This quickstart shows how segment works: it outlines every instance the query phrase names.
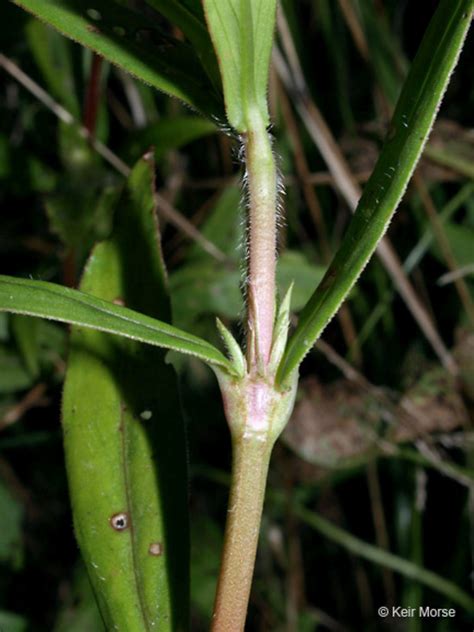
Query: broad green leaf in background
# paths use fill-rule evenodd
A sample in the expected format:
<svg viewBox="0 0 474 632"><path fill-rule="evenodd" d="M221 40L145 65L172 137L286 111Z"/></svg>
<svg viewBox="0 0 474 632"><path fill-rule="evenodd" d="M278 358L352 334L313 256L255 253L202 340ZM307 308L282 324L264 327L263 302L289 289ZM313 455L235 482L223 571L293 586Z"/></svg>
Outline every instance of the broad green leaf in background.
<svg viewBox="0 0 474 632"><path fill-rule="evenodd" d="M33 382L33 377L24 364L18 354L6 349L3 345L0 348L0 394L6 394L17 391L23 390L31 386Z"/></svg>
<svg viewBox="0 0 474 632"><path fill-rule="evenodd" d="M153 7L180 29L192 45L202 62L203 66L216 88L220 89L220 80L217 62L212 44L204 19L200 19L196 13L179 0L146 0L149 5Z"/></svg>
<svg viewBox="0 0 474 632"><path fill-rule="evenodd" d="M219 248L224 251L232 262L238 265L243 255L245 229L242 221L241 210L241 188L237 183L227 186L219 196L200 229L201 233ZM187 262L210 261L210 256L197 244L191 244L187 254Z"/></svg>
<svg viewBox="0 0 474 632"><path fill-rule="evenodd" d="M113 0L96 0L92 3L85 3L81 0L14 0L14 2L68 37L89 48L136 77L164 92L180 99L209 116L222 117L221 101L195 53L190 46L166 36L153 22L136 12L129 10Z"/></svg>
<svg viewBox="0 0 474 632"><path fill-rule="evenodd" d="M12 331L25 366L28 371L34 379L38 376L40 369L40 365L38 337L38 321L27 316L19 315L14 315L12 318Z"/></svg>
<svg viewBox="0 0 474 632"><path fill-rule="evenodd" d="M64 105L76 118L80 116L80 107L74 83L74 76L71 49L71 44L56 32L49 28L40 21L32 19L25 28L27 39L35 60L43 76L50 93Z"/></svg>
<svg viewBox="0 0 474 632"><path fill-rule="evenodd" d="M0 630L7 632L26 632L29 625L27 619L19 615L9 612L1 610L0 613Z"/></svg>
<svg viewBox="0 0 474 632"><path fill-rule="evenodd" d="M191 585L192 603L195 609L202 619L207 625L210 611L211 613L216 588L219 565L219 556L222 545L222 531L209 515L205 519L201 519L192 524L191 533Z"/></svg>
<svg viewBox="0 0 474 632"><path fill-rule="evenodd" d="M22 524L24 513L24 508L20 501L16 499L0 478L0 514L2 517L2 528L0 531L0 561L2 565L7 563L16 568L20 565L23 555ZM0 618L0 630L2 629Z"/></svg>
<svg viewBox="0 0 474 632"><path fill-rule="evenodd" d="M127 143L127 154L132 160L136 160L142 152L152 145L154 148L156 161L161 160L169 151L180 148L187 144L216 132L218 128L210 121L197 116L178 116L176 117L162 118L158 121L144 128L130 134Z"/></svg>
<svg viewBox="0 0 474 632"><path fill-rule="evenodd" d="M391 218L402 197L429 134L452 71L456 63L472 18L473 0L442 0L428 28L401 93L383 149L372 175L367 184L355 214L350 223L341 245L324 277L302 312L297 328L291 337L279 368L277 378L280 383L284 382L297 367L329 321L334 315L361 273L387 228Z"/></svg>
<svg viewBox="0 0 474 632"><path fill-rule="evenodd" d="M231 364L217 348L205 341L168 324L127 308L80 291L67 288L52 283L22 279L0 275L0 310L40 317L81 326L119 335L152 345L169 349L196 356L209 364L232 370Z"/></svg>
<svg viewBox="0 0 474 632"><path fill-rule="evenodd" d="M219 263L195 244L190 247L184 265L170 275L170 283L175 321L178 326L194 331L199 318L204 315L213 316L213 328L215 316L235 321L242 317L244 310L244 303L242 289L242 275L239 264L243 255L243 249L245 228L241 220L241 192L239 186L228 186L219 197L205 222L200 228L201 233L213 243L226 252L229 258L228 264ZM277 268L277 281L279 293L283 296L293 281L294 289L292 295L292 311L299 311L308 300L315 286L322 277L324 270L307 259L306 255L286 249L279 258Z"/></svg>
<svg viewBox="0 0 474 632"><path fill-rule="evenodd" d="M59 613L52 632L83 632L87 631L96 632L103 632L104 628L103 623L91 585L90 581L87 575L84 565L80 562L75 570L72 585L71 593Z"/></svg>
<svg viewBox="0 0 474 632"><path fill-rule="evenodd" d="M269 65L275 26L276 0L203 0L208 25L217 55L223 83L228 123L239 132L246 132L251 125L251 121L257 114L266 126L269 122L267 95Z"/></svg>
<svg viewBox="0 0 474 632"><path fill-rule="evenodd" d="M67 468L76 534L107 628L139 632L144 630L183 631L187 629L189 588L189 547L185 437L175 374L163 351L100 332L73 327L63 403L63 421ZM147 314L171 320L157 225L153 165L150 159L142 159L133 170L118 207L112 237L94 247L80 286L87 293L110 301L121 300Z"/></svg>
<svg viewBox="0 0 474 632"><path fill-rule="evenodd" d="M291 296L291 311L298 312L302 309L309 299L315 286L322 278L324 274L325 268L312 262L301 252L291 250L287 250L282 253L277 263L277 283L280 296L284 295L292 283L294 284Z"/></svg>
<svg viewBox="0 0 474 632"><path fill-rule="evenodd" d="M77 127L61 123L58 127L59 148L63 171L55 190L46 197L45 205L51 229L61 240L73 257L73 262L81 268L93 244L109 235L111 228L113 208L121 189L122 182L116 175L104 167L99 158ZM85 181L88 185L84 186Z"/></svg>
<svg viewBox="0 0 474 632"><path fill-rule="evenodd" d="M467 226L462 226L458 225L453 222L448 222L444 224L444 229L446 236L449 241L452 251L456 261L461 267L468 266L472 266L474 263L474 229ZM435 253L439 254L438 248L435 248ZM440 256L440 260L444 261L444 258Z"/></svg>

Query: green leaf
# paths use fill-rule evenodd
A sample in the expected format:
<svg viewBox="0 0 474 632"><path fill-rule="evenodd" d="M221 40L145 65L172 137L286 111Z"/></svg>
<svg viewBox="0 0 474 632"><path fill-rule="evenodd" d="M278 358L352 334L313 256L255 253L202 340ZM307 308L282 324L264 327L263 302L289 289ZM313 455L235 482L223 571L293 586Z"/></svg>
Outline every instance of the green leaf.
<svg viewBox="0 0 474 632"><path fill-rule="evenodd" d="M34 319L21 315L14 315L12 318L12 330L26 368L32 377L36 378L40 372L39 359L38 330L38 322Z"/></svg>
<svg viewBox="0 0 474 632"><path fill-rule="evenodd" d="M26 632L29 626L27 619L20 615L9 612L0 609L0 630L7 632Z"/></svg>
<svg viewBox="0 0 474 632"><path fill-rule="evenodd" d="M181 30L193 46L201 61L204 68L215 86L219 87L219 75L217 62L210 37L203 19L199 19L195 12L178 0L146 0L149 5L153 7Z"/></svg>
<svg viewBox="0 0 474 632"><path fill-rule="evenodd" d="M2 528L0 531L0 562L3 564L7 563L17 568L20 564L23 556L22 529L22 523L24 515L24 509L21 503L10 492L0 479L0 514L2 517Z"/></svg>
<svg viewBox="0 0 474 632"><path fill-rule="evenodd" d="M0 349L0 394L9 393L26 389L33 383L33 378L18 355L7 350L2 346Z"/></svg>
<svg viewBox="0 0 474 632"><path fill-rule="evenodd" d="M67 597L66 603L61 604L61 608L54 626L53 632L83 632L86 630L93 632L103 632L104 628L103 623L90 582L84 566L81 562L75 570L70 593Z"/></svg>
<svg viewBox="0 0 474 632"><path fill-rule="evenodd" d="M241 199L242 195L240 186L232 184L226 187L218 199L214 207L210 212L205 222L200 228L202 234L219 248L228 254L229 258L238 265L243 255L245 239L245 228L242 221L241 212ZM188 250L187 260L194 263L198 260L212 261L209 254L196 244L192 244Z"/></svg>
<svg viewBox="0 0 474 632"><path fill-rule="evenodd" d="M467 226L461 226L452 222L447 222L444 226L445 235L449 242L452 252L457 263L461 267L474 265L474 229ZM444 262L444 258L439 256L440 260ZM434 252L438 253L437 247Z"/></svg>
<svg viewBox="0 0 474 632"><path fill-rule="evenodd" d="M126 337L152 345L169 349L196 356L207 363L231 370L231 365L217 348L201 339L170 325L127 308L95 297L89 294L47 282L26 280L0 275L0 310L40 317L90 328ZM121 298L117 296L114 300Z"/></svg>
<svg viewBox="0 0 474 632"><path fill-rule="evenodd" d="M63 168L62 175L54 192L47 197L45 204L51 229L72 252L80 269L91 248L96 241L103 239L110 234L112 218L112 210L120 192L122 182L105 168L100 159L77 127L61 123L58 128L60 154ZM87 187L83 186L85 182L89 183Z"/></svg>
<svg viewBox="0 0 474 632"><path fill-rule="evenodd" d="M63 420L66 461L76 534L107 630L122 629L133 632L156 629L169 632L187 629L189 590L189 550L186 446L176 376L163 351L100 332L73 327L63 401ZM170 311L157 225L153 165L148 158L140 161L133 170L117 210L115 228L111 238L97 245L90 258L80 288L92 295L112 301L118 297L147 314L169 319Z"/></svg>
<svg viewBox="0 0 474 632"><path fill-rule="evenodd" d="M272 47L275 24L276 0L203 0L208 26L218 58L224 89L224 94L228 123L238 131L243 133L253 126L252 121L257 117L267 126L269 122L267 92L270 56Z"/></svg>
<svg viewBox="0 0 474 632"><path fill-rule="evenodd" d="M71 44L57 33L37 20L31 20L26 27L26 36L32 53L46 83L49 92L57 99L77 118L80 114L80 108L74 83L74 76L71 52Z"/></svg>
<svg viewBox="0 0 474 632"><path fill-rule="evenodd" d="M131 133L127 144L129 148L127 154L134 160L152 145L155 151L155 157L157 161L161 160L170 150L177 149L193 141L214 133L218 130L212 122L197 116L177 116L170 118L163 118L149 126L134 133Z"/></svg>
<svg viewBox="0 0 474 632"><path fill-rule="evenodd" d="M342 243L324 277L301 314L298 325L289 342L277 375L278 380L281 384L295 371L324 328L337 311L370 258L387 228L391 218L401 199L426 142L452 71L456 63L472 17L473 0L442 0L428 28L401 93L383 149L372 175L367 184L355 214L350 223Z"/></svg>
<svg viewBox="0 0 474 632"><path fill-rule="evenodd" d="M243 308L243 300L240 288L240 274L238 270L216 265L213 261L191 264L185 266L171 275L170 282L173 305L173 312L177 323L182 327L188 327L203 314L218 315L224 318L236 319Z"/></svg>
<svg viewBox="0 0 474 632"><path fill-rule="evenodd" d="M247 370L247 364L245 358L239 345L229 330L225 327L221 321L217 317L216 322L217 328L225 344L232 362L233 363L240 378L243 378Z"/></svg>
<svg viewBox="0 0 474 632"><path fill-rule="evenodd" d="M220 100L191 47L167 36L150 20L136 12L123 7L113 0L95 0L91 3L85 3L81 0L13 0L17 4L70 38L91 49L109 61L156 88L180 99L201 111L208 116L222 117L222 108Z"/></svg>
<svg viewBox="0 0 474 632"><path fill-rule="evenodd" d="M301 252L290 250L286 250L279 258L277 265L277 282L279 291L282 296L287 291L290 285L294 284L291 296L291 311L298 312L302 309L311 296L314 288L320 281L323 277L325 268L312 262Z"/></svg>

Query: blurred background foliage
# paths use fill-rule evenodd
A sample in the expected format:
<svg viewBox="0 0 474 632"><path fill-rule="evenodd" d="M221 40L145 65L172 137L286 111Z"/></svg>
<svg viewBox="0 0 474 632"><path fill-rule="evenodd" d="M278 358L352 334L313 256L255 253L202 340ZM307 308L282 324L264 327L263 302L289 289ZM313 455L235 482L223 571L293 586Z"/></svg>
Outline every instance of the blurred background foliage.
<svg viewBox="0 0 474 632"><path fill-rule="evenodd" d="M340 318L334 320L304 365L295 415L274 454L247 629L280 631L347 630L472 630L472 603L474 437L472 427L474 407L474 131L474 49L470 35L416 176L388 233L425 310L445 344L444 365L457 366L457 378L444 368L377 257L369 265ZM80 134L80 124L129 166L152 146L156 154L158 187L165 201L160 219L176 324L217 342L214 315L241 333L243 260L246 251L238 144L181 104L142 85L4 1L0 9L0 272L75 286L92 243L108 235L123 178ZM1 632L44 631L93 631L103 629L73 536L61 441L60 398L67 352L67 329L53 323L0 314L0 628ZM436 0L284 0L288 32L280 20L280 47L294 46L302 68L305 99L319 108L356 180L363 185L374 164L403 78L436 5ZM280 225L279 291L295 281L293 309L296 315L316 285L347 224L351 212L297 110L299 95L286 90L277 62L272 70L270 100L285 197L286 219ZM196 361L175 361L180 373L188 434L191 483L193 630L206 630L213 599L226 508L230 444L216 384L211 372ZM457 618L431 621L378 619L377 607L394 605L456 607ZM21 84L17 70L5 71L7 57L79 122L68 126ZM126 0L122 3L173 30L140 0Z"/></svg>

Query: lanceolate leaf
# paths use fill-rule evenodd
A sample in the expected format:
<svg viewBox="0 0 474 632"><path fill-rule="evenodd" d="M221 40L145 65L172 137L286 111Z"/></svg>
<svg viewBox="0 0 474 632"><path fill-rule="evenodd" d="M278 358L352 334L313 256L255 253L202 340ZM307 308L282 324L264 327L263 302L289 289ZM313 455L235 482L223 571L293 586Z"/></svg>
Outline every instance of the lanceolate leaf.
<svg viewBox="0 0 474 632"><path fill-rule="evenodd" d="M211 40L204 21L199 19L194 12L179 0L147 0L148 4L153 7L161 13L172 23L182 30L185 35L193 46L202 62L204 68L215 86L219 86L219 75L217 62Z"/></svg>
<svg viewBox="0 0 474 632"><path fill-rule="evenodd" d="M472 17L473 0L442 0L427 30L399 99L383 149L341 245L324 277L301 314L298 325L289 342L278 372L278 381L283 384L298 366L329 321L335 314L370 258L387 228L391 218L402 197L432 127L437 111L460 51Z"/></svg>
<svg viewBox="0 0 474 632"><path fill-rule="evenodd" d="M222 117L222 107L220 99L203 69L197 55L190 46L167 37L152 21L137 13L121 6L113 0L95 0L89 4L82 0L14 0L14 2L61 32L68 37L93 50L111 62L156 88L181 99L209 116Z"/></svg>
<svg viewBox="0 0 474 632"><path fill-rule="evenodd" d="M203 0L207 21L218 59L223 83L228 122L239 132L246 132L251 125L252 120L256 115L267 125L269 121L267 101L267 91L270 55L272 47L275 24L276 0Z"/></svg>
<svg viewBox="0 0 474 632"><path fill-rule="evenodd" d="M162 350L93 330L73 326L63 400L63 419L66 460L76 535L108 630L174 632L187 630L189 587L189 548L185 438L175 375ZM164 271L158 240L153 185L153 165L142 159L134 169L118 207L113 235L93 250L80 287L91 294L111 300L118 296L143 312L169 319L170 315Z"/></svg>
<svg viewBox="0 0 474 632"><path fill-rule="evenodd" d="M0 311L6 311L55 320L98 330L130 338L142 342L196 356L208 363L232 370L231 365L221 352L208 342L165 323L112 302L106 301L81 291L69 289L53 283L20 279L0 275ZM121 301L121 296L116 296L113 300Z"/></svg>

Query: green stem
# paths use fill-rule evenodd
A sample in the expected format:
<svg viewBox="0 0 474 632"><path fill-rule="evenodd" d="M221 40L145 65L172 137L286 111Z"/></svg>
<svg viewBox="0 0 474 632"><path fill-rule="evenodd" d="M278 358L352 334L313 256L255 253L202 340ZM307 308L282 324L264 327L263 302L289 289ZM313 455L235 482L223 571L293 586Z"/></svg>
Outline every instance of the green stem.
<svg viewBox="0 0 474 632"><path fill-rule="evenodd" d="M215 632L238 632L244 629L255 562L268 468L272 446L268 440L261 441L258 437L252 436L233 443L233 470L221 567L211 630Z"/></svg>

